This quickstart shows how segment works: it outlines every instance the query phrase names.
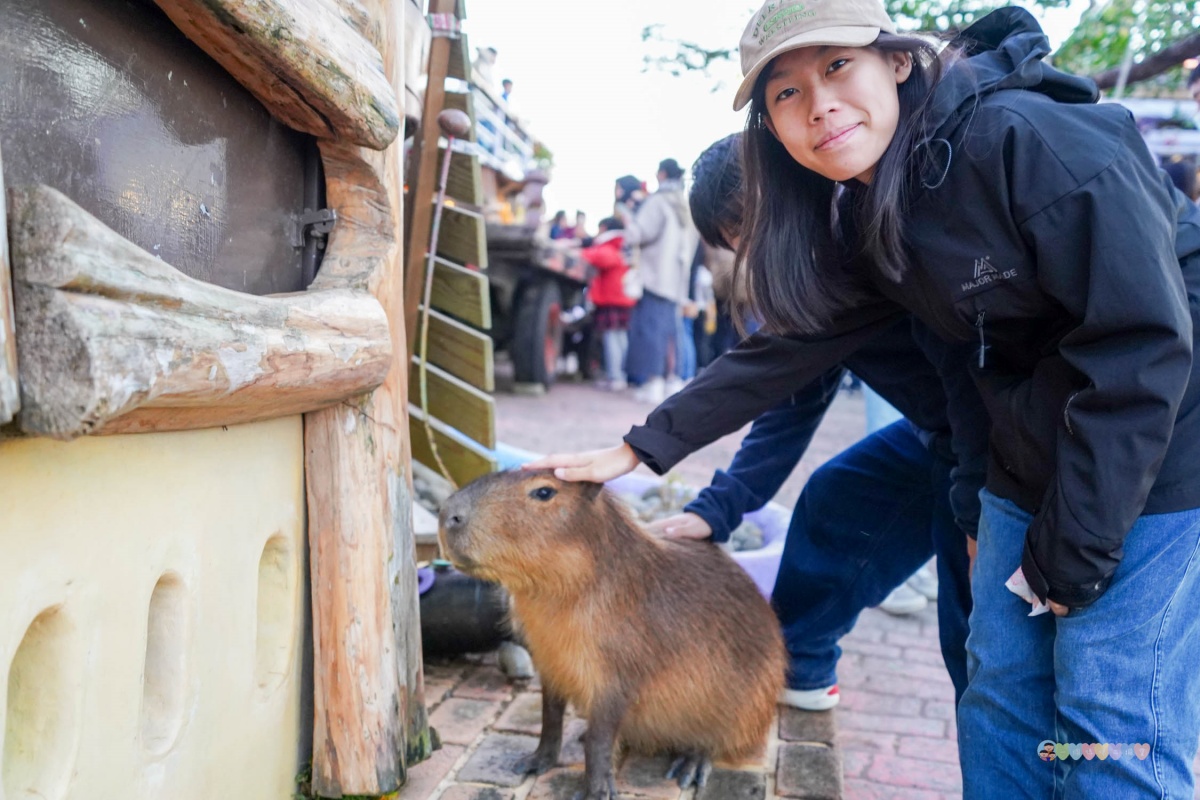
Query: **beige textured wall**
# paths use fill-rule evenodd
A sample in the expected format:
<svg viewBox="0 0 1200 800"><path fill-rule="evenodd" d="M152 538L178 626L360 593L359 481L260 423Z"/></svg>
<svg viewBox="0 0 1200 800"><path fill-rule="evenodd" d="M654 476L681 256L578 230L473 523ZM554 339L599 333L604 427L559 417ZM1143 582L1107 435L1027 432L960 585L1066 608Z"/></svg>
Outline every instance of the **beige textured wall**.
<svg viewBox="0 0 1200 800"><path fill-rule="evenodd" d="M220 430L83 439L67 444L40 439L0 444L0 799L173 800L286 800L293 795L299 727L304 499L302 421L298 417Z"/></svg>

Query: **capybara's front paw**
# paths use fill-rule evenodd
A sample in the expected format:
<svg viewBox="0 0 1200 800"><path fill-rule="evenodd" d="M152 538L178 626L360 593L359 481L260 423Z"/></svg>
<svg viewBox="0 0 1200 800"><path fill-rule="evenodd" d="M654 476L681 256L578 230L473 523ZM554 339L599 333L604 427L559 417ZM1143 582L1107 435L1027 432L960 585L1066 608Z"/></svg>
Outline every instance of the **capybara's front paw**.
<svg viewBox="0 0 1200 800"><path fill-rule="evenodd" d="M618 800L614 777L610 775L603 782L591 787L585 792L579 792L574 795L573 800Z"/></svg>
<svg viewBox="0 0 1200 800"><path fill-rule="evenodd" d="M532 774L540 776L556 766L557 762L557 754L545 752L539 748L532 753L517 760L512 767L518 775L525 775Z"/></svg>
<svg viewBox="0 0 1200 800"><path fill-rule="evenodd" d="M603 789L594 791L580 792L574 796L573 800L617 800L617 795L614 789L607 787Z"/></svg>
<svg viewBox="0 0 1200 800"><path fill-rule="evenodd" d="M704 787L712 770L712 760L704 753L687 753L676 758L665 775L666 779L677 779L679 787L685 789L694 785L698 787Z"/></svg>

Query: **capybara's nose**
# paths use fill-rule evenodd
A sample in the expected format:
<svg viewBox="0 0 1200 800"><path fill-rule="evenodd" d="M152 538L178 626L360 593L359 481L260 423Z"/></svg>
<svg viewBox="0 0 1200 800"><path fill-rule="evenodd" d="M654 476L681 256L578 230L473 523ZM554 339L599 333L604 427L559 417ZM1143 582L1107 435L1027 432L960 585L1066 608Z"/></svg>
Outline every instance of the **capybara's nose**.
<svg viewBox="0 0 1200 800"><path fill-rule="evenodd" d="M455 501L455 498L451 497L441 511L440 518L441 525L449 532L460 530L465 526L467 517L466 510L463 504Z"/></svg>

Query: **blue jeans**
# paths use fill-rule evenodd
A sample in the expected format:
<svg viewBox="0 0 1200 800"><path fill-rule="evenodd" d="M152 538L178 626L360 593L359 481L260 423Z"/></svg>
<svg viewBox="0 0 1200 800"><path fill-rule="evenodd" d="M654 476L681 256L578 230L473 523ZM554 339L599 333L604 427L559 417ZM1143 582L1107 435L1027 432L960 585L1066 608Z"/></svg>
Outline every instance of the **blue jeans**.
<svg viewBox="0 0 1200 800"><path fill-rule="evenodd" d="M816 689L836 683L836 665L841 653L837 640L850 631L863 609L877 605L936 553L939 583L938 616L942 655L958 696L966 685L965 643L971 603L965 535L956 525L949 502L951 463L929 451L908 421L901 420L871 435L827 462L810 477L792 516L772 600L783 629L791 665L788 686L794 689Z"/></svg>
<svg viewBox="0 0 1200 800"><path fill-rule="evenodd" d="M602 337L604 364L607 379L611 382L625 381L624 372L626 355L628 348L628 332L624 330L613 329L604 331Z"/></svg>
<svg viewBox="0 0 1200 800"><path fill-rule="evenodd" d="M667 350L676 337L676 324L677 308L675 302L645 291L632 311L630 321L626 367L630 383L640 385L654 377L666 378Z"/></svg>
<svg viewBox="0 0 1200 800"><path fill-rule="evenodd" d="M1020 564L1026 531L1033 518L1019 507L984 490L977 556L973 580L974 609L968 643L969 683L957 713L965 798L1116 800L1151 797L1190 800L1193 796L1192 765L1200 729L1200 510L1140 517L1125 540L1123 558L1106 593L1092 605L1061 618L1048 614L1029 619L1030 606L1003 586ZM1067 744L1122 744L1125 758L1057 760L1047 764L1035 753L1045 741ZM1127 754L1134 742L1151 746L1145 761Z"/></svg>
<svg viewBox="0 0 1200 800"><path fill-rule="evenodd" d="M694 319L684 317L681 315L677 317L676 354L676 376L685 382L691 380L696 376L697 363L697 356L694 338Z"/></svg>

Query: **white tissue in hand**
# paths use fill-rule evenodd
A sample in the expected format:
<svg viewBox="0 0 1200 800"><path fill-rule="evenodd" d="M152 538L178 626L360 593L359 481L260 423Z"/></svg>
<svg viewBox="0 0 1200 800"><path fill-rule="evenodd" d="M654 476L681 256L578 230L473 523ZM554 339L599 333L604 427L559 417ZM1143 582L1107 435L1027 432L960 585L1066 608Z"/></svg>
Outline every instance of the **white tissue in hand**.
<svg viewBox="0 0 1200 800"><path fill-rule="evenodd" d="M1032 610L1028 616L1032 617L1047 613L1049 609L1048 605L1040 601L1029 586L1021 568L1019 567L1007 581L1004 586L1019 597L1032 605Z"/></svg>

